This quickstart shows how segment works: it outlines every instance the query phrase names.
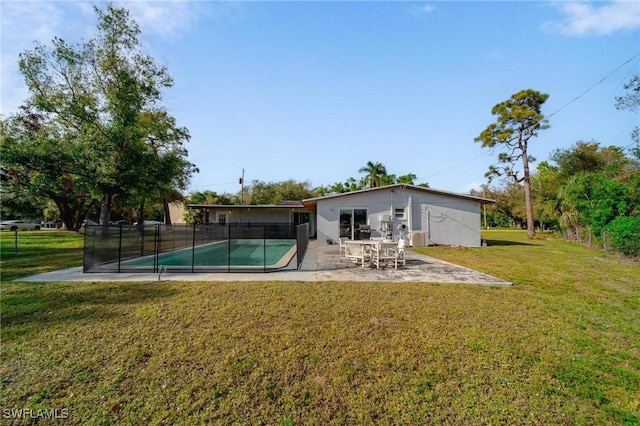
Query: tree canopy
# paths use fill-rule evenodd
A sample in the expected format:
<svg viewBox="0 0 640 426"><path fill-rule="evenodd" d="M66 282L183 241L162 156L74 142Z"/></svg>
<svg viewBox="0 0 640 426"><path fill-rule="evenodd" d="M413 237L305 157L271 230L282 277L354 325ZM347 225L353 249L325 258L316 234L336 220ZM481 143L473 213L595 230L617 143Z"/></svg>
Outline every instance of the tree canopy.
<svg viewBox="0 0 640 426"><path fill-rule="evenodd" d="M620 146L603 146L597 141L580 141L568 148L554 150L550 155L550 161L541 162L531 177L537 227L557 229L571 240L599 242L607 235L611 244L624 253L636 256L640 253L640 164L629 157ZM497 188L486 185L480 191L474 190L473 194L494 199L497 203L487 206L487 226L519 226L526 220L523 184L510 180L503 188Z"/></svg>
<svg viewBox="0 0 640 426"><path fill-rule="evenodd" d="M623 96L616 97L616 107L619 109L631 111L635 113L640 110L640 75L635 75L631 80L624 85L624 88L629 91ZM636 125L632 130L631 136L635 144L631 151L637 160L640 161L640 126Z"/></svg>
<svg viewBox="0 0 640 426"><path fill-rule="evenodd" d="M359 169L359 173L363 173L366 175L358 179L351 177L344 182L338 182L328 186L322 186L315 189L317 193L322 196L332 194L336 194L349 192L392 184L401 183L412 185L416 185L415 181L418 177L412 173L408 173L404 175L398 176L394 174L389 174L385 166L378 162L368 161L367 164ZM419 183L418 186L429 187L428 183Z"/></svg>
<svg viewBox="0 0 640 426"><path fill-rule="evenodd" d="M301 200L316 196L316 192L312 189L309 182L297 182L293 180L289 180L277 183L273 182L266 183L258 180L253 180L249 191L250 195L250 204L277 204L282 201L293 200Z"/></svg>
<svg viewBox="0 0 640 426"><path fill-rule="evenodd" d="M499 165L490 167L486 175L490 180L494 177L503 175L518 183L522 182L524 191L527 220L527 236L532 239L535 235L534 213L531 189L529 163L535 160L528 155L528 146L530 139L536 136L539 131L549 127L548 123L541 111L541 107L548 98L548 95L531 89L526 89L514 94L507 100L497 104L491 110L492 115L497 116L496 122L491 124L475 138L475 142L481 142L483 147L493 148L498 146L505 150L498 155ZM519 175L519 170L515 168L518 163L522 163L522 176Z"/></svg>
<svg viewBox="0 0 640 426"><path fill-rule="evenodd" d="M22 111L3 121L3 149L15 151L3 160L4 166L20 176L20 185L54 200L60 206L62 218L68 227L76 227L86 213L83 209L99 200L101 205L100 223L108 223L114 196L140 201L149 197L162 197L174 190L184 188L197 168L187 160L187 152L184 145L189 139L188 129L176 125L175 119L162 107L162 91L172 86L173 82L165 67L157 65L153 59L141 51L139 39L140 29L125 9L108 5L104 11L96 7L98 36L81 44L71 44L54 37L51 48L36 42L35 48L20 55L19 67L31 95ZM64 213L59 192L70 198L65 201L72 213ZM35 159L27 165L19 164L17 159L31 156ZM39 180L48 181L46 191Z"/></svg>
<svg viewBox="0 0 640 426"><path fill-rule="evenodd" d="M368 161L366 165L358 170L361 173L366 173L365 179L366 185L371 188L381 186L387 184L388 180L388 174L385 166L378 162Z"/></svg>

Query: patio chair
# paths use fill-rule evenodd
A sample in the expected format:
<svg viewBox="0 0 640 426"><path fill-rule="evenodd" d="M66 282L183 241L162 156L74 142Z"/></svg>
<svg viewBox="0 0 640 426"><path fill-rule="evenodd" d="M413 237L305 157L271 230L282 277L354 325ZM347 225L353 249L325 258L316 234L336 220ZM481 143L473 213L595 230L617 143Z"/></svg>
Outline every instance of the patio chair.
<svg viewBox="0 0 640 426"><path fill-rule="evenodd" d="M364 245L361 241L347 240L345 243L345 258L347 261L351 261L357 264L361 264L362 268L364 269L365 260L365 256Z"/></svg>
<svg viewBox="0 0 640 426"><path fill-rule="evenodd" d="M398 248L397 243L393 242L385 242L383 241L371 246L372 252L372 261L375 266L379 269L381 265L393 264L395 269L397 270L398 258Z"/></svg>
<svg viewBox="0 0 640 426"><path fill-rule="evenodd" d="M339 245L339 258L341 263L345 258L345 252L346 248L345 247L345 243L347 240L347 238L345 237L341 237L338 239Z"/></svg>
<svg viewBox="0 0 640 426"><path fill-rule="evenodd" d="M397 263L403 265L401 266L406 266L406 259L405 240L402 238L398 241L397 246Z"/></svg>

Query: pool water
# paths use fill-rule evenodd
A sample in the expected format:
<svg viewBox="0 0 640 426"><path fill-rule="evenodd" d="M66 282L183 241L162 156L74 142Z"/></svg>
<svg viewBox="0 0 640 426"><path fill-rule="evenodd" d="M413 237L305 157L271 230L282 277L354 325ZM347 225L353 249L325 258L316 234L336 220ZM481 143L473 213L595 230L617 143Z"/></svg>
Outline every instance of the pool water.
<svg viewBox="0 0 640 426"><path fill-rule="evenodd" d="M196 266L254 266L285 267L296 251L296 240L269 240L258 239L254 240L228 240L200 246L159 254L157 264L164 266L181 266L185 267ZM154 256L131 260L126 262L126 266L154 267Z"/></svg>

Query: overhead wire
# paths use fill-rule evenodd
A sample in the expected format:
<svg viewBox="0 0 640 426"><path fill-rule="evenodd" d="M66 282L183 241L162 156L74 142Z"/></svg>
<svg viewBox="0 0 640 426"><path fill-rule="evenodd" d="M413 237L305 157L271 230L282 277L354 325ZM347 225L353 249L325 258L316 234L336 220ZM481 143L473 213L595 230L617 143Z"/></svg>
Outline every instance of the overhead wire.
<svg viewBox="0 0 640 426"><path fill-rule="evenodd" d="M548 119L566 108L584 96L596 87L601 84L616 73L619 70L640 56L640 52L637 52L632 56L591 86L586 90L544 118ZM423 177L422 179L431 177L448 172L486 155L494 155L494 149L490 150L455 165ZM538 124L540 122L534 122L525 128L525 130ZM624 148L625 150L636 142ZM498 164L494 162L494 166Z"/></svg>
<svg viewBox="0 0 640 426"><path fill-rule="evenodd" d="M568 106L575 102L596 87L609 78L614 74L620 69L632 61L639 56L640 56L640 52L638 52L612 71L607 75L594 84L582 93L546 117L547 119L553 116L564 109ZM538 124L535 123L531 125Z"/></svg>

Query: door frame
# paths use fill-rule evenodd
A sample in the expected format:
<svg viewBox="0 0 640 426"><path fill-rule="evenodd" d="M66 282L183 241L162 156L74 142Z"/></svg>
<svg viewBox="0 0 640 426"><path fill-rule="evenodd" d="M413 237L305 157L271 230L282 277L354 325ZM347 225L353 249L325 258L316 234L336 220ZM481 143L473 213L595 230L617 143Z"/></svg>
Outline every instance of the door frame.
<svg viewBox="0 0 640 426"><path fill-rule="evenodd" d="M369 225L368 207L339 207L338 233L339 237L345 237L352 240L359 239L359 225ZM343 220L343 216L349 216L349 223ZM356 216L360 216L360 220L356 220ZM364 223L362 220L362 215L364 218Z"/></svg>

